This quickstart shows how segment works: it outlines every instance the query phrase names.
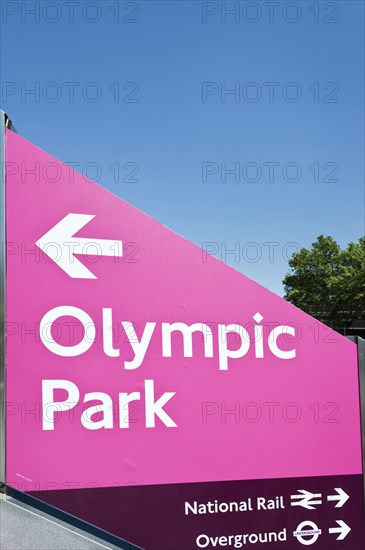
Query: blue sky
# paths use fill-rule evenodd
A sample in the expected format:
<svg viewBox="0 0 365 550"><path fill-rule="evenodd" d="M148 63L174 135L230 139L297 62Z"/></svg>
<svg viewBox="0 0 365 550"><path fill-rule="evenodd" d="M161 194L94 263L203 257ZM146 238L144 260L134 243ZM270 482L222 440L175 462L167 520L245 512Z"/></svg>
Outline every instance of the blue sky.
<svg viewBox="0 0 365 550"><path fill-rule="evenodd" d="M202 247L206 242L215 255L278 294L284 293L281 281L287 270L287 259L296 248L310 245L319 234L331 235L344 245L364 235L364 73L364 2L273 2L223 2L175 1L121 2L105 0L98 2L29 2L2 2L2 107L12 118L20 134L63 161L79 163L78 167L110 190ZM239 12L223 13L236 5ZM237 170L224 176L224 168ZM224 95L224 90L235 90L235 94ZM224 254L233 248L236 254Z"/></svg>

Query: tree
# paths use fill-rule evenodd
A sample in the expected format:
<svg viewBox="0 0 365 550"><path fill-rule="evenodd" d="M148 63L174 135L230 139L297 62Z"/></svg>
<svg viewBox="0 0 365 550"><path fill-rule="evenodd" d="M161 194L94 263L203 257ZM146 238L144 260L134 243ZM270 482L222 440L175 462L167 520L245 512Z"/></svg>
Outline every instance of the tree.
<svg viewBox="0 0 365 550"><path fill-rule="evenodd" d="M358 243L350 243L344 251L332 237L320 235L312 245L311 249L302 248L299 252L295 253L289 261L291 271L287 273L283 281L285 289L285 299L314 317L335 329L340 330L351 325L355 320L365 320L365 237L360 238Z"/></svg>

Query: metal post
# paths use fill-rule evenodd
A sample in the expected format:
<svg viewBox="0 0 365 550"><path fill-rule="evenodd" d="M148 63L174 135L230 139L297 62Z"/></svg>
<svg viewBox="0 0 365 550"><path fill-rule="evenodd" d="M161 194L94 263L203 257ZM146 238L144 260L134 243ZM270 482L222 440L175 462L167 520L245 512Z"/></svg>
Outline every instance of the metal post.
<svg viewBox="0 0 365 550"><path fill-rule="evenodd" d="M359 390L360 408L361 425L362 447L362 454L363 476L364 497L365 499L365 340L358 336L346 336L351 340L357 345L358 355Z"/></svg>
<svg viewBox="0 0 365 550"><path fill-rule="evenodd" d="M0 273L0 491L2 485L5 484L6 450L6 426L5 403L6 396L5 392L6 374L6 333L5 329L6 299L6 257L5 253L6 233L6 219L5 221L6 211L5 207L6 201L6 172L5 165L6 129L14 129L11 121L5 112L0 110L0 242L1 250Z"/></svg>

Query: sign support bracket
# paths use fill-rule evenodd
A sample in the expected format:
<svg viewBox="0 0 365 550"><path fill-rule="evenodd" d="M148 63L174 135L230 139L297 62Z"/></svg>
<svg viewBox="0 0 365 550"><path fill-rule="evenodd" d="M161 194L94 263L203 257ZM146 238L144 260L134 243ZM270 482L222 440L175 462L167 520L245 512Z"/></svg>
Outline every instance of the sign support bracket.
<svg viewBox="0 0 365 550"><path fill-rule="evenodd" d="M358 361L359 389L360 415L361 429L362 451L362 460L363 478L364 500L365 498L365 340L358 336L346 336L351 340L357 345Z"/></svg>
<svg viewBox="0 0 365 550"><path fill-rule="evenodd" d="M6 275L6 197L6 168L5 164L6 160L5 151L6 129L10 129L15 130L11 120L5 112L0 109L0 209L0 235L1 253L2 255L0 269L0 492L4 489L5 485L6 449L6 405L5 401L6 367Z"/></svg>

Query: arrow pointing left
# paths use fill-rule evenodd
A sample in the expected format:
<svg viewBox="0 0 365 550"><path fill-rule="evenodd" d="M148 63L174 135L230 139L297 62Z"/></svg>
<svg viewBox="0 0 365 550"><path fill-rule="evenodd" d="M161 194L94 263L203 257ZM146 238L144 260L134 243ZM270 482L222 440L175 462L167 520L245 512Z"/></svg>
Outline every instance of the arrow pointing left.
<svg viewBox="0 0 365 550"><path fill-rule="evenodd" d="M331 534L335 534L339 533L339 535L336 540L343 540L348 534L351 530L351 528L342 520L336 520L336 522L339 526L340 527L329 528L329 533Z"/></svg>
<svg viewBox="0 0 365 550"><path fill-rule="evenodd" d="M75 254L81 255L110 256L122 257L122 241L116 241L104 239L96 239L75 237L74 235L79 231L93 219L95 215L69 213L35 243L38 247L72 278L93 279L97 278L90 270L75 257Z"/></svg>

